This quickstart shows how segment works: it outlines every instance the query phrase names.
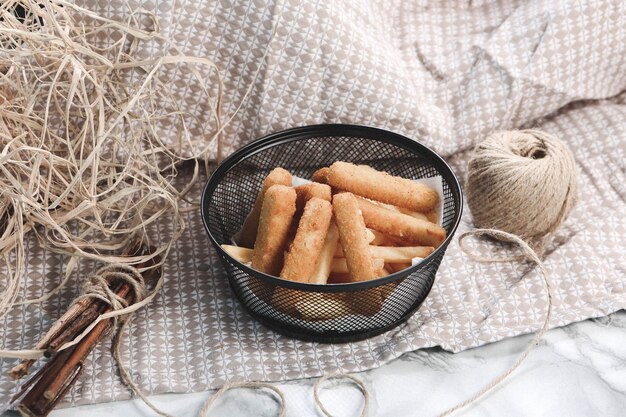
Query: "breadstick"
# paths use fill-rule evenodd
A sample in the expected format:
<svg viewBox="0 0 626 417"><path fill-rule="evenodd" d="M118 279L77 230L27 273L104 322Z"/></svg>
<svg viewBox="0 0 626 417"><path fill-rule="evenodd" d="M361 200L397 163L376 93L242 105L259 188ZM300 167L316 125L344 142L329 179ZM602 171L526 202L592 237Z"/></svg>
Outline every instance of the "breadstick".
<svg viewBox="0 0 626 417"><path fill-rule="evenodd" d="M252 248L255 243L264 196L268 189L273 185L279 185L290 186L292 183L292 175L285 169L278 167L271 171L265 179L255 201L253 208L246 218L238 239L238 244L244 247Z"/></svg>
<svg viewBox="0 0 626 417"><path fill-rule="evenodd" d="M436 210L434 209L426 213L422 213L409 210L405 208L382 203L378 202L374 202L381 206L386 208L392 211L396 211L410 216L421 220L428 221L432 223L438 224L438 216Z"/></svg>
<svg viewBox="0 0 626 417"><path fill-rule="evenodd" d="M338 245L339 234L335 222L331 221L321 254L318 260L315 271L312 276L309 282L312 284L326 284L328 280L331 270L331 265L335 254L335 250Z"/></svg>
<svg viewBox="0 0 626 417"><path fill-rule="evenodd" d="M316 270L317 262L322 252L332 216L332 207L330 202L316 197L314 197L307 202L294 239L285 258L285 262L279 277L284 279L306 283L310 280Z"/></svg>
<svg viewBox="0 0 626 417"><path fill-rule="evenodd" d="M247 263L251 261L253 254L253 249L230 245L221 245L224 250L232 257L242 263Z"/></svg>
<svg viewBox="0 0 626 417"><path fill-rule="evenodd" d="M348 267L353 281L365 281L377 278L372 263L372 259L368 249L368 243L366 235L366 229L364 221L359 209L359 205L354 195L350 193L340 193L333 196L333 207L338 228L340 240L345 254Z"/></svg>
<svg viewBox="0 0 626 417"><path fill-rule="evenodd" d="M360 208L366 225L371 228L419 245L438 247L445 240L446 234L445 229L430 222L417 219L401 213L391 211L381 207L363 198L358 198L358 204Z"/></svg>
<svg viewBox="0 0 626 417"><path fill-rule="evenodd" d="M312 176L312 181L324 184L328 184L328 178L329 168L327 167L323 167L314 172Z"/></svg>
<svg viewBox="0 0 626 417"><path fill-rule="evenodd" d="M297 196L296 203L296 216L304 210L304 207L309 200L315 197L331 202L332 196L331 189L329 185L313 182L310 183L305 184L295 187Z"/></svg>
<svg viewBox="0 0 626 417"><path fill-rule="evenodd" d="M424 258L431 254L434 250L434 248L429 246L378 246L370 245L369 250L373 258L381 258L387 263L411 262L414 257ZM334 252L334 258L343 258L345 257L342 246L338 244Z"/></svg>
<svg viewBox="0 0 626 417"><path fill-rule="evenodd" d="M419 219L424 220L430 221L427 215L423 213L412 211L402 207L398 207L393 205L371 200L374 203L389 210L406 214Z"/></svg>
<svg viewBox="0 0 626 417"><path fill-rule="evenodd" d="M402 207L398 207L390 204L386 204L378 201L369 200L374 203L389 210L402 213L421 220L429 221L433 223L437 224L438 216L435 208L427 213L422 213L410 210Z"/></svg>
<svg viewBox="0 0 626 417"><path fill-rule="evenodd" d="M360 166L345 162L334 162L328 172L328 184L338 189L351 192L357 195L374 200L420 212L427 212L433 209L438 201L439 195L434 189L408 179L394 176L384 172L377 171L370 167Z"/></svg>
<svg viewBox="0 0 626 417"><path fill-rule="evenodd" d="M333 258L331 262L331 269L330 269L333 274L345 274L350 272L348 264L346 258ZM384 260L379 258L372 258L372 265L374 272L379 271L384 268Z"/></svg>
<svg viewBox="0 0 626 417"><path fill-rule="evenodd" d="M387 236L381 233L370 229L366 229L367 238L369 245L375 245L379 243L386 243L391 242ZM345 257L343 249L341 243L338 243L334 253L334 257L341 258ZM382 237L386 240L380 240L380 237Z"/></svg>
<svg viewBox="0 0 626 417"><path fill-rule="evenodd" d="M427 213L426 214L427 220L433 223L438 224L438 215L436 211L437 210L433 210Z"/></svg>
<svg viewBox="0 0 626 417"><path fill-rule="evenodd" d="M282 265L283 257L290 226L295 212L295 205L296 195L295 190L291 187L280 185L272 185L267 191L263 200L262 208L259 222L259 226L252 259L252 268L268 274L278 276Z"/></svg>
<svg viewBox="0 0 626 417"><path fill-rule="evenodd" d="M373 257L382 259L387 263L394 263L411 262L412 259L417 257L424 258L431 254L434 250L434 248L429 246L399 247L377 246L370 246L369 249Z"/></svg>

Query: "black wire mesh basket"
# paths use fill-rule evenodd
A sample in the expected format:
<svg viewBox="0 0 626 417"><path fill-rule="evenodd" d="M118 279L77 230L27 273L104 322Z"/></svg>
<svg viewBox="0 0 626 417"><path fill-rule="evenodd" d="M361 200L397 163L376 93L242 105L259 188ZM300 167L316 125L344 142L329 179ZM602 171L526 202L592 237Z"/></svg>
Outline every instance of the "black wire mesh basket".
<svg viewBox="0 0 626 417"><path fill-rule="evenodd" d="M231 288L246 310L257 320L276 331L299 339L330 343L360 340L383 333L406 321L420 306L427 296L433 284L437 270L461 218L462 206L462 193L457 178L442 158L425 146L404 136L380 129L354 125L317 125L301 127L271 134L248 144L230 156L213 172L204 189L201 200L202 218L210 239L226 270ZM255 200L264 178L274 167L283 167L296 176L309 179L317 169L331 165L336 160L368 165L396 176L414 179L441 176L443 189L442 225L446 230L447 238L431 255L412 267L375 280L355 283L320 285L288 281L259 272L233 258L222 249L221 244L232 244L232 238L240 229Z"/></svg>

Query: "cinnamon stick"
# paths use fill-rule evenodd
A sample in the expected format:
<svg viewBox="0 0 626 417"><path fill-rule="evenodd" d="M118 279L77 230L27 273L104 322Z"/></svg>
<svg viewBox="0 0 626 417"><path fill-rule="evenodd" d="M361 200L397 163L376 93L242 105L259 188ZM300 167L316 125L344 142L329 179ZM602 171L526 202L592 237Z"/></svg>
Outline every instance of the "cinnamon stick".
<svg viewBox="0 0 626 417"><path fill-rule="evenodd" d="M90 298L83 298L72 303L68 309L58 320L53 323L51 327L40 341L36 345L35 349L46 349L44 356L49 357L55 352L66 342L73 339L98 317L106 307L106 303L96 299ZM9 376L16 380L21 378L27 374L36 360L27 359L22 361L9 371ZM146 252L146 248L142 246L140 241L135 239L129 245L123 256L135 256Z"/></svg>
<svg viewBox="0 0 626 417"><path fill-rule="evenodd" d="M67 325L75 320L94 300L86 298L71 304L68 310L56 321L52 325L45 335L35 346L36 349L46 349L49 343L61 333ZM35 360L31 359L27 359L22 361L10 370L9 375L14 379L20 379L28 373Z"/></svg>
<svg viewBox="0 0 626 417"><path fill-rule="evenodd" d="M45 356L49 357L57 351L62 345L71 340L72 340L81 333L100 315L104 313L108 306L104 301L91 299L90 305L72 322L56 336L51 340L45 348L46 349ZM121 282L117 286L114 292L120 291L123 285Z"/></svg>
<svg viewBox="0 0 626 417"><path fill-rule="evenodd" d="M57 372L63 368L66 359L72 354L74 347L72 347L60 352L44 366L33 378L35 382L31 389L25 395L17 409L24 415L33 416L46 416L52 408L58 402L58 398L54 401L50 401L43 396L43 392L46 386L52 382L57 375ZM13 398L12 402L18 397L25 392L24 388Z"/></svg>
<svg viewBox="0 0 626 417"><path fill-rule="evenodd" d="M74 383L82 372L84 361L95 347L113 328L114 319L108 319L100 322L76 345L62 351L54 352L52 357L41 370L28 381L19 393L13 398L12 402L24 395L17 409L25 415L36 417L45 417L64 396ZM113 282L109 284L115 287L115 293L129 304L135 302L131 284L125 282L117 283ZM150 285L160 274L160 268L151 268L142 273L145 283ZM92 313L79 315L75 320L80 324L70 323L70 327L77 329L84 324L85 318ZM153 267L161 260L156 257L149 264L145 263L139 266L140 268ZM139 246L130 253L147 252L149 248ZM108 306L99 313L101 314L111 311L112 307ZM84 312L91 308L95 304L90 304Z"/></svg>

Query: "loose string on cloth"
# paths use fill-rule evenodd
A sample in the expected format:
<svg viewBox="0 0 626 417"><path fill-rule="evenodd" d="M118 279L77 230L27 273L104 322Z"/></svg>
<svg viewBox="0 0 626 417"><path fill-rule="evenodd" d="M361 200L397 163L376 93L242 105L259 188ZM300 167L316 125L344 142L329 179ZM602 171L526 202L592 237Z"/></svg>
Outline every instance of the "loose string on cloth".
<svg viewBox="0 0 626 417"><path fill-rule="evenodd" d="M521 238L513 234L495 229L477 229L462 234L459 238L459 246L464 253L471 259L478 262L487 263L495 263L521 260L520 256L506 257L484 257L473 254L465 245L465 240L470 237L477 236L488 236L503 241L514 243L521 249L521 256L526 260L533 262L538 268L542 277L547 293L547 310L544 321L540 329L536 333L524 351L510 368L495 378L474 395L468 399L446 410L437 416L442 417L448 416L476 402L491 391L496 387L504 382L527 358L531 352L537 345L539 341L548 329L552 313L552 288L549 281L547 272L538 254Z"/></svg>
<svg viewBox="0 0 626 417"><path fill-rule="evenodd" d="M314 384L314 399L317 407L328 417L334 417L324 406L319 395L319 391L322 384L328 380L340 378L351 380L359 389L362 392L364 400L362 410L359 417L366 417L369 410L369 392L363 382L354 376L348 374L334 373L322 377Z"/></svg>
<svg viewBox="0 0 626 417"><path fill-rule="evenodd" d="M269 383L257 382L239 382L225 385L206 401L198 415L200 417L207 417L210 409L217 400L227 391L236 388L266 389L273 392L280 400L280 408L278 412L278 417L284 417L286 410L286 399L284 393L277 387ZM365 417L368 415L370 396L365 384L360 380L352 375L339 373L334 373L320 377L313 387L315 404L326 417L334 417L324 406L320 398L320 391L322 384L331 379L347 379L354 383L359 389L363 395L364 401L362 410L358 417ZM164 413L161 415L168 415Z"/></svg>
<svg viewBox="0 0 626 417"><path fill-rule="evenodd" d="M269 383L257 382L239 382L225 385L206 401L199 413L199 417L206 417L210 409L213 405L226 391L237 388L266 389L275 393L280 400L280 408L278 413L278 417L284 417L286 410L286 400L283 392L278 388Z"/></svg>

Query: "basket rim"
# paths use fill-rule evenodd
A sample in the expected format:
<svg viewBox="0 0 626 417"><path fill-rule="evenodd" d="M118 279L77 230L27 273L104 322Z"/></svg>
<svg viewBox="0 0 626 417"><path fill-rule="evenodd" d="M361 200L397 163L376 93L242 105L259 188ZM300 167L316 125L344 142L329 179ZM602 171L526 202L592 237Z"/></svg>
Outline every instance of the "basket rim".
<svg viewBox="0 0 626 417"><path fill-rule="evenodd" d="M369 126L354 124L318 124L302 126L274 132L254 140L235 151L218 165L209 177L202 191L200 205L202 223L215 250L242 271L269 284L307 292L349 292L377 287L393 282L406 277L445 253L460 223L463 210L463 194L458 177L444 159L430 148L414 139L391 131ZM458 190L459 200L458 208L451 229L443 243L432 253L418 263L406 269L372 280L348 283L334 284L318 284L304 283L282 279L256 270L240 262L225 251L210 230L208 223L208 202L221 180L231 169L244 160L260 152L280 144L316 137L352 136L389 143L406 149L421 156L435 159L439 165L450 173L452 181L450 185Z"/></svg>

